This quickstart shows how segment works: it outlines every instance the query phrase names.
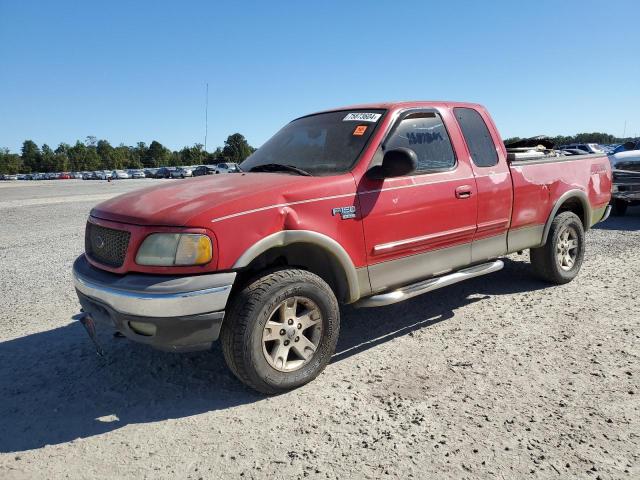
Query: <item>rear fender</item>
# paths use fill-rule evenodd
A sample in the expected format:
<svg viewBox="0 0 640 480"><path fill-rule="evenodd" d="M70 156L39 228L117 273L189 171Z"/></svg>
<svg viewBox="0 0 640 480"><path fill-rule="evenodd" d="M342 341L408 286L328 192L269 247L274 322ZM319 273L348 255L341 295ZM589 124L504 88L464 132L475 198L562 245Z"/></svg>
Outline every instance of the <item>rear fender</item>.
<svg viewBox="0 0 640 480"><path fill-rule="evenodd" d="M540 246L546 244L551 225L555 217L562 208L567 202L575 199L579 201L583 211L583 215L577 215L581 218L585 231L589 229L592 223L592 209L587 196L586 193L580 190L574 189L566 192L557 200L545 224L542 240Z"/></svg>

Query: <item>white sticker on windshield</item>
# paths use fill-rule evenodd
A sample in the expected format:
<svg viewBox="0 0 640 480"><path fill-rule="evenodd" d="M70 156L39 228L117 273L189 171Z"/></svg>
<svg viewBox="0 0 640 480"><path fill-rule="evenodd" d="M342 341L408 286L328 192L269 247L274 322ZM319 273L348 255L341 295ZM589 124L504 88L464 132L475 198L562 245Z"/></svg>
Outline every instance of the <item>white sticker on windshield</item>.
<svg viewBox="0 0 640 480"><path fill-rule="evenodd" d="M354 113L350 113L345 116L343 120L344 121L377 122L381 115L380 113L355 112Z"/></svg>

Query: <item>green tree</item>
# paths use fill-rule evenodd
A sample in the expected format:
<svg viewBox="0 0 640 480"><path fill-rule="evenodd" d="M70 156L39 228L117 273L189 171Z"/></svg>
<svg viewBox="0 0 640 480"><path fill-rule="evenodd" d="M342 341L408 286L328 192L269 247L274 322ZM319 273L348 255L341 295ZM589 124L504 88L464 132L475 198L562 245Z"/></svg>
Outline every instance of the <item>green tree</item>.
<svg viewBox="0 0 640 480"><path fill-rule="evenodd" d="M40 150L36 143L31 140L25 140L22 147L21 152L22 161L25 172L39 172L42 168L41 161L42 159Z"/></svg>
<svg viewBox="0 0 640 480"><path fill-rule="evenodd" d="M102 169L111 170L121 168L121 167L116 165L115 157L114 153L114 149L107 140L98 140L96 146L96 152L100 160L100 164Z"/></svg>
<svg viewBox="0 0 640 480"><path fill-rule="evenodd" d="M41 170L45 172L52 172L57 170L56 159L56 155L52 149L46 144L42 144L41 155L42 159L41 164Z"/></svg>
<svg viewBox="0 0 640 480"><path fill-rule="evenodd" d="M88 146L78 140L75 145L69 149L69 161L68 166L72 171L95 170L99 169L101 163L100 158L97 153L96 148L92 146Z"/></svg>
<svg viewBox="0 0 640 480"><path fill-rule="evenodd" d="M228 137L222 150L222 155L225 161L239 163L243 161L256 150L249 145L247 141L243 135L239 133L234 133Z"/></svg>
<svg viewBox="0 0 640 480"><path fill-rule="evenodd" d="M168 165L170 163L171 157L172 152L157 141L153 140L150 145L143 160L144 167L159 167Z"/></svg>
<svg viewBox="0 0 640 480"><path fill-rule="evenodd" d="M9 148L0 149L0 174L16 174L24 171L21 158L19 155L10 153Z"/></svg>
<svg viewBox="0 0 640 480"><path fill-rule="evenodd" d="M114 162L114 169L122 169L126 165L128 165L131 161L131 149L123 144L118 145L120 146L114 148L113 154Z"/></svg>
<svg viewBox="0 0 640 480"><path fill-rule="evenodd" d="M198 143L191 147L184 147L180 152L180 164L185 165L195 165L204 163L207 155L203 148L202 144Z"/></svg>

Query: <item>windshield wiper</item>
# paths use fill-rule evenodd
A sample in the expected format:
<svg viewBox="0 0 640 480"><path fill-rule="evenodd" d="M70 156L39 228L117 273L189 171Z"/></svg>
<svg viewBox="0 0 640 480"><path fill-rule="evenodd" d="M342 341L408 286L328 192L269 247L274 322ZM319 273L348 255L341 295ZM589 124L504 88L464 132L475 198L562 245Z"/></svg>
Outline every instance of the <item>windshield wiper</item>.
<svg viewBox="0 0 640 480"><path fill-rule="evenodd" d="M253 167L248 171L253 172L271 172L284 171L293 172L303 176L312 176L311 173L299 168L292 165L277 164L273 163L269 163Z"/></svg>

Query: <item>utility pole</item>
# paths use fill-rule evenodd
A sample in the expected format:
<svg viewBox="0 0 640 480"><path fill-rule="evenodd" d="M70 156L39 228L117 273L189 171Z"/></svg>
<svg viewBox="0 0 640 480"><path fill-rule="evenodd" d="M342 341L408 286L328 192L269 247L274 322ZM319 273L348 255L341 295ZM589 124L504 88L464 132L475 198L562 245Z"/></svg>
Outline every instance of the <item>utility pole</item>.
<svg viewBox="0 0 640 480"><path fill-rule="evenodd" d="M624 139L626 135L626 132L627 120L625 120L624 125L623 134L622 138Z"/></svg>
<svg viewBox="0 0 640 480"><path fill-rule="evenodd" d="M206 85L206 92L205 113L205 132L204 143L204 147L205 153L207 150L207 145L208 125L208 95L209 87L207 82Z"/></svg>

